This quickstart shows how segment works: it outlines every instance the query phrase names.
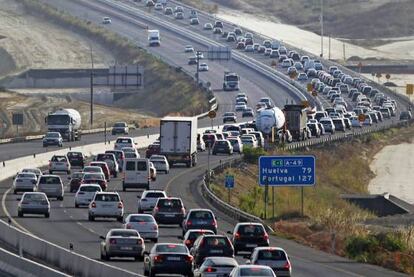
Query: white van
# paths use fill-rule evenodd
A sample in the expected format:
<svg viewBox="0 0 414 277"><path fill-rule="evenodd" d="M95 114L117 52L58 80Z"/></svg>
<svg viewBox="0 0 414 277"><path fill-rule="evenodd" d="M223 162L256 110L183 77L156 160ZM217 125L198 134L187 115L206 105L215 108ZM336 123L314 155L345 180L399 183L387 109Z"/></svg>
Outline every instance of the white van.
<svg viewBox="0 0 414 277"><path fill-rule="evenodd" d="M150 167L149 160L145 158L133 158L129 159L125 159L123 167L123 192L128 188L143 188L147 190L150 188Z"/></svg>

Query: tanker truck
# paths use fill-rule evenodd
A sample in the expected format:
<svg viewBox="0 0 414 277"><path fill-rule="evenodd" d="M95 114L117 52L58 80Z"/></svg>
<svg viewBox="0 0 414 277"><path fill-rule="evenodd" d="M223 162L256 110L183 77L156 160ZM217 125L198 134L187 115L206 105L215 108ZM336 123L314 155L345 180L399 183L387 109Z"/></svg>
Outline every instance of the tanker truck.
<svg viewBox="0 0 414 277"><path fill-rule="evenodd" d="M60 109L52 113L49 113L45 120L46 125L49 132L59 132L64 140L71 141L80 140L81 135L80 133L81 121L81 117L80 113L76 110L72 109Z"/></svg>

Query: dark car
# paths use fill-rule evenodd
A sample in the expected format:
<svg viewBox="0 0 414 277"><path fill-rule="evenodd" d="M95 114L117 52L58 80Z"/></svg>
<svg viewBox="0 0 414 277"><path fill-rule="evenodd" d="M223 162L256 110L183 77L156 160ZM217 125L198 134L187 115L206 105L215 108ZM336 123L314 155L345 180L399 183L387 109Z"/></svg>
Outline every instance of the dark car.
<svg viewBox="0 0 414 277"><path fill-rule="evenodd" d="M190 254L186 246L182 244L166 243L158 243L153 246L150 252L144 252L144 276L154 276L157 274L178 274L186 276L193 276L192 272L192 268L193 258Z"/></svg>
<svg viewBox="0 0 414 277"><path fill-rule="evenodd" d="M242 112L242 116L243 118L246 117L254 117L254 112L252 108L247 108Z"/></svg>
<svg viewBox="0 0 414 277"><path fill-rule="evenodd" d="M334 124L336 132L337 131L341 131L345 132L346 131L346 127L344 121L340 118L333 118L332 120Z"/></svg>
<svg viewBox="0 0 414 277"><path fill-rule="evenodd" d="M146 158L150 158L152 155L156 155L160 154L160 144L152 144L148 146L146 152Z"/></svg>
<svg viewBox="0 0 414 277"><path fill-rule="evenodd" d="M269 246L269 237L263 225L259 223L238 223L235 227L233 232L230 231L227 233L232 234L232 242L234 246L234 251L236 256L240 251L245 251L250 252L255 248L261 246Z"/></svg>
<svg viewBox="0 0 414 277"><path fill-rule="evenodd" d="M207 209L191 209L187 214L182 224L182 229L183 237L189 229L201 229L212 230L216 235L217 231L217 221L214 214L211 210Z"/></svg>
<svg viewBox="0 0 414 277"><path fill-rule="evenodd" d="M206 147L213 147L211 146L215 143L216 139L217 139L215 134L203 134L202 138L205 143Z"/></svg>
<svg viewBox="0 0 414 277"><path fill-rule="evenodd" d="M182 200L179 198L159 198L153 210L153 215L158 224L176 224L181 226L185 213L185 209Z"/></svg>
<svg viewBox="0 0 414 277"><path fill-rule="evenodd" d="M82 184L99 184L102 190L102 191L106 191L107 187L107 181L103 178L101 174L97 173L85 173L82 178L81 183Z"/></svg>
<svg viewBox="0 0 414 277"><path fill-rule="evenodd" d="M84 173L82 172L74 172L70 178L70 182L69 186L70 188L70 192L76 192L79 188L81 184L81 182L83 178Z"/></svg>
<svg viewBox="0 0 414 277"><path fill-rule="evenodd" d="M236 113L232 112L226 112L225 114L224 112L223 119L223 123L230 122L234 122L235 124L237 120L236 116Z"/></svg>
<svg viewBox="0 0 414 277"><path fill-rule="evenodd" d="M83 168L84 167L86 158L85 157L82 152L73 152L71 151L67 153L67 157L72 167L79 167Z"/></svg>
<svg viewBox="0 0 414 277"><path fill-rule="evenodd" d="M228 140L216 140L214 144L212 150L212 154L214 155L218 155L216 154L221 153L231 155L233 154L233 148Z"/></svg>
<svg viewBox="0 0 414 277"><path fill-rule="evenodd" d="M229 239L225 236L219 235L204 235L206 236L201 236L195 241L190 253L194 258L194 265L197 267L201 265L206 257L216 256L225 257L234 257L234 249L232 244Z"/></svg>
<svg viewBox="0 0 414 277"><path fill-rule="evenodd" d="M191 229L187 231L184 236L183 239L184 244L186 245L188 249L191 249L193 247L194 243L198 237L205 235L215 235L215 233L214 232L210 230L198 229Z"/></svg>

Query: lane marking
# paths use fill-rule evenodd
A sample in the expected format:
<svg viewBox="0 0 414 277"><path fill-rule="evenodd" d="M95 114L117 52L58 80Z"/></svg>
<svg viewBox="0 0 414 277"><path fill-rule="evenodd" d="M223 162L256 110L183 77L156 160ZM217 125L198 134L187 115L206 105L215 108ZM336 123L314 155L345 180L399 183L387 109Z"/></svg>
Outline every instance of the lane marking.
<svg viewBox="0 0 414 277"><path fill-rule="evenodd" d="M16 221L10 214L7 209L5 202L6 202L6 198L9 192L11 191L12 187L11 187L3 194L2 199L2 208L7 217L11 220L12 224L18 228L22 231L29 234L34 236L37 237L37 236L32 233L27 229L25 228Z"/></svg>

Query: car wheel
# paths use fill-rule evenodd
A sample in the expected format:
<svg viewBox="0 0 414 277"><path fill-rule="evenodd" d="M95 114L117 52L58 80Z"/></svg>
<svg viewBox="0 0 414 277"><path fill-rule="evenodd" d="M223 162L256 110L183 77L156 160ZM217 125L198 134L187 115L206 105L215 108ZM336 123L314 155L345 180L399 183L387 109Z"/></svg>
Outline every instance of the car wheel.
<svg viewBox="0 0 414 277"><path fill-rule="evenodd" d="M144 273L143 271L144 276L148 276L149 274L148 270L145 268L145 265L144 268Z"/></svg>
<svg viewBox="0 0 414 277"><path fill-rule="evenodd" d="M123 222L123 216L119 216L121 217L117 217L117 221L119 222Z"/></svg>
<svg viewBox="0 0 414 277"><path fill-rule="evenodd" d="M13 193L16 194L17 194L17 191L15 189Z"/></svg>
<svg viewBox="0 0 414 277"><path fill-rule="evenodd" d="M116 177L117 179L117 175L118 175L116 171L114 174L115 179Z"/></svg>
<svg viewBox="0 0 414 277"><path fill-rule="evenodd" d="M69 170L68 169L67 174L70 175L71 171Z"/></svg>
<svg viewBox="0 0 414 277"><path fill-rule="evenodd" d="M49 170L49 174L53 174L53 171L51 170Z"/></svg>
<svg viewBox="0 0 414 277"><path fill-rule="evenodd" d="M138 208L138 213L144 213L144 211L142 209Z"/></svg>
<svg viewBox="0 0 414 277"><path fill-rule="evenodd" d="M65 197L62 196L58 197L59 202L60 201L63 201L65 199L63 198Z"/></svg>
<svg viewBox="0 0 414 277"><path fill-rule="evenodd" d="M75 208L79 208L79 204L75 203Z"/></svg>
<svg viewBox="0 0 414 277"><path fill-rule="evenodd" d="M155 272L152 272L154 271L150 269L149 273L149 277L155 277L156 276Z"/></svg>
<svg viewBox="0 0 414 277"><path fill-rule="evenodd" d="M88 217L89 222L90 221L94 221L95 220L94 216L90 215Z"/></svg>
<svg viewBox="0 0 414 277"><path fill-rule="evenodd" d="M45 213L44 217L45 215L45 218L49 218L50 217L50 213Z"/></svg>
<svg viewBox="0 0 414 277"><path fill-rule="evenodd" d="M107 260L106 254L105 256L101 251L100 258L100 259L105 261L106 260Z"/></svg>
<svg viewBox="0 0 414 277"><path fill-rule="evenodd" d="M155 238L151 240L155 243L158 243L158 238Z"/></svg>
<svg viewBox="0 0 414 277"><path fill-rule="evenodd" d="M18 217L23 217L23 214L20 210L18 213Z"/></svg>

